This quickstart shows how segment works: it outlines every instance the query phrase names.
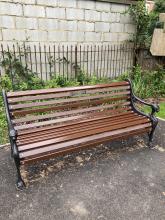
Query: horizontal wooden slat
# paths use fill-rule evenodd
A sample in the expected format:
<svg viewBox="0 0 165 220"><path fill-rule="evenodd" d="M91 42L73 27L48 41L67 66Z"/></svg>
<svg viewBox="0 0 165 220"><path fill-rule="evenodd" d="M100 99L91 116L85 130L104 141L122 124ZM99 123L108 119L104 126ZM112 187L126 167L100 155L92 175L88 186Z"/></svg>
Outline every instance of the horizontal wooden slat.
<svg viewBox="0 0 165 220"><path fill-rule="evenodd" d="M20 139L17 141L17 145L20 146L26 144L33 143L50 139L60 137L67 135L71 135L76 133L80 133L84 131L88 131L93 129L97 129L102 127L109 126L109 127L117 124L126 123L139 120L140 119L145 118L142 116L131 114L129 114L124 117L122 116L115 119L113 118L115 117L109 117L99 118L95 120L87 120L77 124L73 125L68 125L68 126L56 129L55 129L49 133L43 133L42 135L38 136L38 135L31 137L30 137L27 139Z"/></svg>
<svg viewBox="0 0 165 220"><path fill-rule="evenodd" d="M95 106L103 104L107 102L119 101L123 100L127 101L126 100L130 99L127 95L126 97L112 98L114 99L110 98L104 99L91 101L89 102L79 102L71 104L60 105L47 107L41 108L36 108L25 110L16 110L12 112L12 115L16 116L20 116L28 114L37 113L41 113L53 111L65 110L78 108L83 107ZM117 104L120 105L120 103Z"/></svg>
<svg viewBox="0 0 165 220"><path fill-rule="evenodd" d="M122 132L114 136L110 134L105 137L98 139L90 141L76 145L75 146L71 145L70 146L60 150L56 151L48 152L45 154L40 154L21 159L21 164L26 165L31 164L37 161L47 160L48 159L56 156L65 155L65 154L73 152L78 151L81 149L83 149L95 146L100 144L104 144L112 140L126 139L127 138L130 136L137 135L144 133L148 133L150 131L150 127L146 127L146 128L135 129L132 131L128 130L128 131L122 133Z"/></svg>
<svg viewBox="0 0 165 220"><path fill-rule="evenodd" d="M61 123L57 125L45 127L41 129L37 129L36 128L34 133L33 131L34 129L31 129L32 132L27 133L18 135L17 140L24 139L28 139L32 137L42 136L42 135L46 134L50 134L55 131L58 130L63 129L77 125L82 125L87 122L97 121L98 120L106 118L110 118L115 119L113 118L117 116L117 119L120 119L124 117L124 118L128 116L137 115L137 114L130 111L124 112L120 112L116 115L113 111L109 110L104 112L99 112L82 115L79 115L78 118L75 118L69 117L70 121L68 123L67 119L64 123Z"/></svg>
<svg viewBox="0 0 165 220"><path fill-rule="evenodd" d="M46 101L40 102L22 103L24 104L9 105L9 109L12 110L28 108L43 106L55 105L62 104L67 104L77 102L86 101L90 102L96 100L96 99L100 99L109 98L110 101L110 98L108 97L114 97L112 100L113 101L115 97L128 97L125 95L129 95L131 93L128 91L124 91L126 92L119 93L105 94L94 96L79 97L75 98L71 98L59 100ZM121 99L116 99L119 100Z"/></svg>
<svg viewBox="0 0 165 220"><path fill-rule="evenodd" d="M9 104L21 102L33 101L37 100L41 100L57 98L72 97L79 97L83 95L90 95L98 93L113 92L128 91L130 88L130 86L117 86L119 87L114 87L104 88L92 90L85 90L81 91L69 92L56 93L44 95L39 95L33 96L35 95L29 96L21 96L17 98L13 97L9 98L8 99Z"/></svg>
<svg viewBox="0 0 165 220"><path fill-rule="evenodd" d="M29 134L31 135L32 133L37 134L35 133L46 131L50 132L52 129L57 128L63 126L64 126L69 123L70 124L73 120L73 124L76 120L76 124L78 120L83 120L85 118L89 118L93 116L95 116L95 114L100 114L104 113L105 115L108 114L114 115L115 114L120 115L122 111L122 113L126 113L131 111L131 107L128 106L128 107L119 108L114 110L102 108L104 110L100 111L95 111L97 110L100 110L100 108L94 107L98 109L93 110L93 113L92 110L88 111L85 111L85 114L83 114L84 112L81 111L81 115L79 115L68 117L70 115L66 115L67 118L63 118L61 118L61 122L57 125L53 125L51 124L47 126L43 127L36 128L23 130L17 130L18 136L28 136ZM60 123L63 122L63 119L65 123ZM16 126L15 128L17 128ZM77 114L77 111L76 112Z"/></svg>
<svg viewBox="0 0 165 220"><path fill-rule="evenodd" d="M41 154L45 154L50 152L53 151L63 150L69 147L73 146L75 147L80 144L81 145L91 141L99 141L99 139L108 138L112 138L113 136L121 134L124 135L124 133L134 131L139 129L143 129L151 126L151 123L145 123L147 124L143 124L131 126L124 128L124 129L122 128L115 130L97 134L83 137L84 138L77 139L70 141L65 142L53 145L53 141L51 140L52 141L52 145L45 147L40 148L27 151L23 152L20 152L19 156L21 157L19 158L24 158Z"/></svg>
<svg viewBox="0 0 165 220"><path fill-rule="evenodd" d="M112 123L113 126L108 125L102 126L104 127L100 127L98 126L97 128L89 130L86 131L85 129L80 133L75 133L71 135L68 135L52 139L44 141L42 141L32 144L25 145L18 147L19 151L24 150L36 148L40 148L38 150L42 148L42 147L51 145L56 144L61 142L65 142L71 140L77 139L80 138L97 134L102 133L119 129L130 127L136 125L147 123L148 123L148 119L144 118L145 119L140 119L137 121L138 120L132 121L127 122L129 123L123 122L119 124Z"/></svg>
<svg viewBox="0 0 165 220"><path fill-rule="evenodd" d="M95 111L99 111L101 109L102 111L102 106L100 107L95 107L87 108L85 112L85 109L72 110L63 112L58 112L50 114L43 115L39 115L27 116L26 117L13 119L12 122L14 124L20 123L31 122L39 120L54 119L52 118L63 117L67 117L71 115L81 114L83 113L87 113ZM123 110L119 108L115 111L120 111ZM129 108L125 108L126 111Z"/></svg>
<svg viewBox="0 0 165 220"><path fill-rule="evenodd" d="M111 87L122 86L129 85L129 82L112 82L114 83L106 84L102 84L91 86L80 86L74 87L58 88L48 89L34 90L22 91L12 92L8 92L7 95L8 98L15 97L26 96L33 95L46 94L57 93L73 91L86 90L102 88Z"/></svg>
<svg viewBox="0 0 165 220"><path fill-rule="evenodd" d="M59 122L58 119L53 119L55 120L51 120L39 122L28 124L16 126L15 127L16 130L20 130L32 128L36 127L45 126L52 124L55 124ZM124 102L122 103L113 104L102 106L102 110L103 109L107 108L106 109L117 107L127 106L131 104L128 102Z"/></svg>

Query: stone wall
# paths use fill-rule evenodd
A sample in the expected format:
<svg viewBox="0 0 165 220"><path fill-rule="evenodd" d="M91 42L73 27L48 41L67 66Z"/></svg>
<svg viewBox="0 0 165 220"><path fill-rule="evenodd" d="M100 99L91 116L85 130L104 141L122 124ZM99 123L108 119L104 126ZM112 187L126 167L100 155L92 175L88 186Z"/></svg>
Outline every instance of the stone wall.
<svg viewBox="0 0 165 220"><path fill-rule="evenodd" d="M4 45L19 41L20 42L28 40L30 45L41 41L41 44L51 44L57 42L64 43L98 43L102 42L107 43L111 42L116 43L131 39L133 34L135 31L135 26L132 21L132 20L128 14L123 14L128 7L128 5L90 0L0 0L0 40Z"/></svg>

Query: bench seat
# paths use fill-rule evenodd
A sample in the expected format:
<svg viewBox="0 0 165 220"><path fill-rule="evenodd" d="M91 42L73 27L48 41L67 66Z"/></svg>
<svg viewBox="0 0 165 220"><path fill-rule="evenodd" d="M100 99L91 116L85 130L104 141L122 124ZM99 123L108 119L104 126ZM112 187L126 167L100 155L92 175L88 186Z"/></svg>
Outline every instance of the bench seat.
<svg viewBox="0 0 165 220"><path fill-rule="evenodd" d="M16 164L18 175L17 187L20 188L24 185L20 172L20 166L63 154L104 143L112 140L116 140L143 133L148 133L150 142L152 141L154 130L157 124L157 120L153 113L159 110L157 106L145 102L137 98L133 93L130 80L121 82L116 82L108 84L103 84L91 86L84 86L64 88L59 88L36 90L27 91L7 92L3 91L3 95L8 123L12 154ZM145 114L137 109L134 104L138 101L144 104L150 106L152 110L150 115Z"/></svg>
<svg viewBox="0 0 165 220"><path fill-rule="evenodd" d="M19 135L17 139L17 143L19 154L20 159L23 164L32 162L33 161L41 159L45 159L51 156L58 155L61 151L64 153L68 152L73 151L82 147L90 146L93 142L100 143L111 140L112 139L116 139L141 133L148 132L151 130L151 124L150 120L146 117L138 114L131 111L128 112L115 115L115 113L113 116L110 114L102 112L101 114L97 114L91 118L86 116L86 118L72 122L68 123L62 123L62 125L51 126L51 125L44 127L44 130L36 129L30 129L30 133L23 133Z"/></svg>

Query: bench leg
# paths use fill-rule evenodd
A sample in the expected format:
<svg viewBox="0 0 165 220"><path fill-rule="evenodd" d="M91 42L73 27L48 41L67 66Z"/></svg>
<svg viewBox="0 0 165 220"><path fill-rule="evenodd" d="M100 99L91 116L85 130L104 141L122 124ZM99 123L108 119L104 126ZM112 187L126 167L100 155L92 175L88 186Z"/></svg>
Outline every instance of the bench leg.
<svg viewBox="0 0 165 220"><path fill-rule="evenodd" d="M18 177L16 184L17 189L22 190L25 188L25 184L21 176L20 169L20 162L18 158L14 158L17 171L17 179Z"/></svg>
<svg viewBox="0 0 165 220"><path fill-rule="evenodd" d="M152 117L152 129L150 133L149 134L149 140L148 144L149 148L152 148L153 146L153 137L156 127L158 123L158 119L154 117L153 119Z"/></svg>

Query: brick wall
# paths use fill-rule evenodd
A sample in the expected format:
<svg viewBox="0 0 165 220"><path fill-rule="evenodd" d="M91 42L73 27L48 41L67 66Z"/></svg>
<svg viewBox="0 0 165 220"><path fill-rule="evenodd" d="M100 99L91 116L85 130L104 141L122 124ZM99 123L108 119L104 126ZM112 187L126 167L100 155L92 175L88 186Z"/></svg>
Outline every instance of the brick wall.
<svg viewBox="0 0 165 220"><path fill-rule="evenodd" d="M28 39L29 43L35 44L33 43L39 42L49 44L57 42L68 43L68 42L75 43L87 43L114 42L112 43L120 42L131 39L132 35L135 31L135 26L132 22L132 20L128 15L123 13L128 7L128 5L88 0L2 0L0 3L0 41L4 44L10 44L17 41L22 42Z"/></svg>

